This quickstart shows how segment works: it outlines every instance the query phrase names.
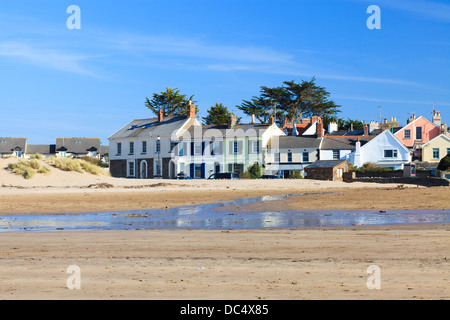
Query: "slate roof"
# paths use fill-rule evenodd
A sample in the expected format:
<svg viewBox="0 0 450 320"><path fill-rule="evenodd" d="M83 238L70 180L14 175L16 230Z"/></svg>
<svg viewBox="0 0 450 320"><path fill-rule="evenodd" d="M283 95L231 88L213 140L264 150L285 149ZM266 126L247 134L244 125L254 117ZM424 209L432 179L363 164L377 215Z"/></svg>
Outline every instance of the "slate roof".
<svg viewBox="0 0 450 320"><path fill-rule="evenodd" d="M184 134L182 134L183 138L188 139L201 139L204 137L229 138L259 137L271 126L267 124L238 124L231 128L226 125L212 125L192 126L188 128Z"/></svg>
<svg viewBox="0 0 450 320"><path fill-rule="evenodd" d="M11 155L16 148L21 149L17 151L20 151L25 152L27 143L26 144L27 138L22 138L0 137L0 153L2 153L6 154L11 153Z"/></svg>
<svg viewBox="0 0 450 320"><path fill-rule="evenodd" d="M314 148L318 149L319 148L321 143L321 139L319 137L319 139L314 136L279 136L278 139L278 148L281 149L293 149L310 148Z"/></svg>
<svg viewBox="0 0 450 320"><path fill-rule="evenodd" d="M348 160L318 160L311 164L306 167L305 169L320 168L332 168Z"/></svg>
<svg viewBox="0 0 450 320"><path fill-rule="evenodd" d="M100 148L100 153L102 156L109 155L109 145L101 145Z"/></svg>
<svg viewBox="0 0 450 320"><path fill-rule="evenodd" d="M137 119L132 121L128 124L109 137L109 139L136 138L134 137L148 137L167 136L171 136L175 132L181 128L183 124L187 121L188 117L184 116L180 116L176 117L165 117L162 122L158 122L158 118L141 119Z"/></svg>
<svg viewBox="0 0 450 320"><path fill-rule="evenodd" d="M27 154L37 154L35 153L44 154L55 154L56 152L56 145L54 144L39 144L35 145L29 144L27 146Z"/></svg>
<svg viewBox="0 0 450 320"><path fill-rule="evenodd" d="M324 136L321 148L323 150L356 150L356 143L359 138L362 147L376 136L363 136L359 137L355 136Z"/></svg>
<svg viewBox="0 0 450 320"><path fill-rule="evenodd" d="M56 151L66 151L70 153L77 154L85 154L89 151L100 151L100 138L57 138L55 147Z"/></svg>

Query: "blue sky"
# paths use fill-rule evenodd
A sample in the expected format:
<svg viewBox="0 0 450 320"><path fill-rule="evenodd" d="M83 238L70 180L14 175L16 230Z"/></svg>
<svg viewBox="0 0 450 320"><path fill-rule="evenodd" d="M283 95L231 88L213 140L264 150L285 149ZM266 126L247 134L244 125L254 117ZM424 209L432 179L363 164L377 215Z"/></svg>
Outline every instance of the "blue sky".
<svg viewBox="0 0 450 320"><path fill-rule="evenodd" d="M396 117L402 126L412 113L430 118L434 102L443 115L443 121L450 123L450 3L442 1L400 0L393 1L325 0L190 0L132 0L128 1L84 0L1 0L0 5L0 137L28 137L29 144L54 143L56 137L99 137L105 145L109 136L132 119L154 117L153 113L144 106L145 98L168 87L180 89L186 95L194 94L203 117L210 106L221 102L240 115L235 106L258 94L261 86L279 86L285 81L309 80L315 75L317 84L326 88L331 94L331 99L342 106L340 117L367 121L378 120L380 105L382 118ZM365 11L372 3L381 9L381 29L369 30L365 24L370 15ZM71 4L81 8L81 30L68 30L66 23L70 15L66 11Z"/></svg>

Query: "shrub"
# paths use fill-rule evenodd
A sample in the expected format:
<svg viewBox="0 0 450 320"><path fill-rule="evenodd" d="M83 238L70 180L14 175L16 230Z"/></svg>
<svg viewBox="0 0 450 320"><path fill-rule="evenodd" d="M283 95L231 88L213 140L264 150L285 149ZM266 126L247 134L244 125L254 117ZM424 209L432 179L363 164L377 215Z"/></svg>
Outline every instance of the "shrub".
<svg viewBox="0 0 450 320"><path fill-rule="evenodd" d="M303 179L303 176L300 171L296 170L293 170L293 171L289 176L288 178L291 179Z"/></svg>
<svg viewBox="0 0 450 320"><path fill-rule="evenodd" d="M244 172L240 174L240 179L252 179L251 175L248 171L244 171Z"/></svg>
<svg viewBox="0 0 450 320"><path fill-rule="evenodd" d="M364 164L363 165L361 168L354 167L353 171L362 172L379 172L392 171L392 169L387 167L380 167L376 166L376 164L368 162Z"/></svg>
<svg viewBox="0 0 450 320"><path fill-rule="evenodd" d="M248 172L250 176L251 179L256 179L260 177L261 177L261 166L257 163L254 164L248 168Z"/></svg>
<svg viewBox="0 0 450 320"><path fill-rule="evenodd" d="M441 160L438 165L437 170L442 171L446 171L450 170L450 153L443 158Z"/></svg>

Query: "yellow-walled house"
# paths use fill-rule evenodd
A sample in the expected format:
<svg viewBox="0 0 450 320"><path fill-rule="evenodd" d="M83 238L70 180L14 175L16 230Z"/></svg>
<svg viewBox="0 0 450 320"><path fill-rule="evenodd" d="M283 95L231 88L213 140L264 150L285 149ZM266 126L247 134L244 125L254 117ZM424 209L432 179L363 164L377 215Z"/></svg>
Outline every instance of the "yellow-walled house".
<svg viewBox="0 0 450 320"><path fill-rule="evenodd" d="M450 137L444 134L442 134L431 140L422 146L422 161L434 163L437 163L449 153L450 153Z"/></svg>

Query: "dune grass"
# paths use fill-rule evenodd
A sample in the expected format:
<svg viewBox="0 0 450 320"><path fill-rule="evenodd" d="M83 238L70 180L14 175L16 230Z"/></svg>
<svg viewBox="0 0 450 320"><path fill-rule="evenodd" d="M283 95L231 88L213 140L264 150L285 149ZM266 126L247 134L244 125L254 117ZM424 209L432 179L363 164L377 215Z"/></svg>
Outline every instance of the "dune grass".
<svg viewBox="0 0 450 320"><path fill-rule="evenodd" d="M30 179L37 173L47 173L51 170L46 167L42 167L38 160L34 159L30 160L19 160L18 162L14 163L9 163L8 165L8 169L14 173L18 175L22 175L25 179Z"/></svg>
<svg viewBox="0 0 450 320"><path fill-rule="evenodd" d="M108 175L106 171L98 165L87 161L82 159L60 158L53 158L52 161L56 168L65 171L73 171L77 172L82 173L86 172L95 175Z"/></svg>

